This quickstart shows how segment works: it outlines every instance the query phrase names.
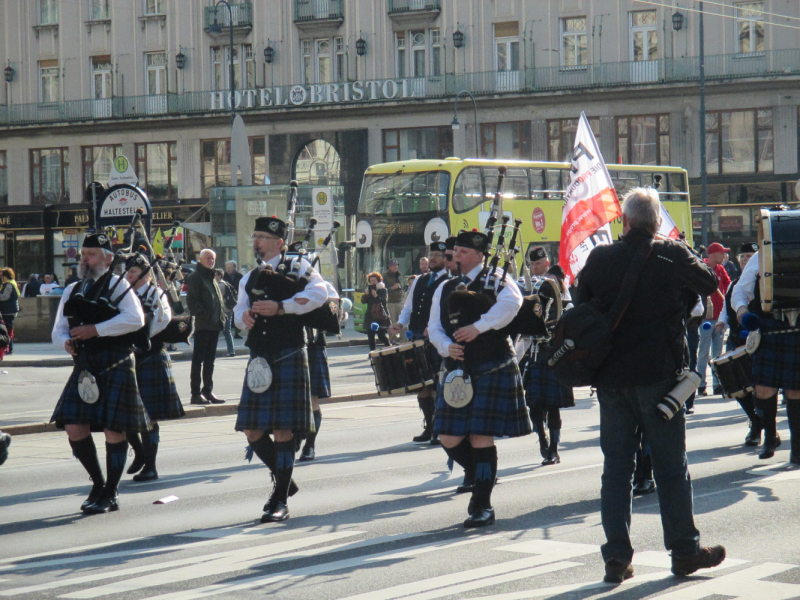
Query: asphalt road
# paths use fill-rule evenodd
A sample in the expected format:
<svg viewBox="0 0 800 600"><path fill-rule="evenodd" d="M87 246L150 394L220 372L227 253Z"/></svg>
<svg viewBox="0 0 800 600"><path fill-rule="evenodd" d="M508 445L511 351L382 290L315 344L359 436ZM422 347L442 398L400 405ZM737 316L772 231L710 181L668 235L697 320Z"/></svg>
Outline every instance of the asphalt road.
<svg viewBox="0 0 800 600"><path fill-rule="evenodd" d="M788 468L788 432L781 417L782 446L773 460L759 461L752 450L742 448L747 422L735 403L717 398L703 399L689 422L688 440L697 524L706 544L726 544L729 558L716 570L685 579L673 578L663 546L656 495L634 499L635 577L619 587L603 584L599 545L604 541L598 512L602 457L598 445L598 412L595 400L581 393L576 408L563 411L562 464L542 468L533 437L498 441L500 481L492 498L499 521L482 532L463 529L468 497L453 494L462 473L449 474L441 448L409 443L421 423L414 397L326 405L316 461L298 465L294 476L302 489L290 502L291 518L283 524L261 525L258 520L272 484L263 465L244 462L245 438L233 431L234 417L196 419L161 424L160 480L139 485L124 477L119 513L84 517L77 509L88 491L87 476L71 454L63 432L14 437L8 462L0 470L0 597L41 598L165 598L394 599L473 598L519 600L526 598L716 600L776 600L800 597L800 470ZM153 503L170 495L179 499L162 505ZM95 438L102 453L102 436Z"/></svg>

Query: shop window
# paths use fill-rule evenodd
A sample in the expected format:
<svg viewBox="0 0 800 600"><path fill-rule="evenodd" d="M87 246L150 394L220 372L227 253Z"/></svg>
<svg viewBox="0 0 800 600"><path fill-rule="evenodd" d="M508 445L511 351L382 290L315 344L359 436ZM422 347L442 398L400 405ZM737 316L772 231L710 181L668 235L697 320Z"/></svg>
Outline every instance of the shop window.
<svg viewBox="0 0 800 600"><path fill-rule="evenodd" d="M649 165L668 165L670 161L670 132L668 115L645 115L637 116L618 117L616 121L617 159L620 164Z"/></svg>
<svg viewBox="0 0 800 600"><path fill-rule="evenodd" d="M136 144L136 157L137 165L136 170L139 180L139 187L143 189L151 200L157 199L178 198L177 142L162 142L159 143Z"/></svg>
<svg viewBox="0 0 800 600"><path fill-rule="evenodd" d="M122 145L104 145L102 146L86 146L82 147L82 157L83 189L86 189L91 182L96 181L106 186L113 164L113 160L118 156L122 154Z"/></svg>
<svg viewBox="0 0 800 600"><path fill-rule="evenodd" d="M547 121L548 135L548 160L557 162L564 161L569 162L571 160L579 119L561 119ZM599 143L600 137L600 123L599 118L589 118L590 127Z"/></svg>
<svg viewBox="0 0 800 600"><path fill-rule="evenodd" d="M531 124L529 120L520 122L498 123L487 123L481 124L481 157L488 158L519 159L531 160Z"/></svg>
<svg viewBox="0 0 800 600"><path fill-rule="evenodd" d="M773 114L771 109L758 109L737 111L715 111L706 113L706 145L707 169L709 173L738 173L771 172L774 168L774 143Z"/></svg>
<svg viewBox="0 0 800 600"><path fill-rule="evenodd" d="M441 127L414 128L404 129L391 129L383 130L383 148L384 162L412 159L442 159L452 155L453 151L453 141L452 128L448 126Z"/></svg>
<svg viewBox="0 0 800 600"><path fill-rule="evenodd" d="M205 140L201 141L202 163L202 183L204 196L208 196L212 187L225 186L231 186L231 146L229 138L220 140ZM264 185L266 175L265 142L263 137L249 138L253 185Z"/></svg>
<svg viewBox="0 0 800 600"><path fill-rule="evenodd" d="M0 151L0 205L8 205L8 180L7 157L6 151Z"/></svg>
<svg viewBox="0 0 800 600"><path fill-rule="evenodd" d="M69 202L69 163L68 148L51 148L47 149L38 149L30 150L30 164L32 199L32 203L50 203Z"/></svg>

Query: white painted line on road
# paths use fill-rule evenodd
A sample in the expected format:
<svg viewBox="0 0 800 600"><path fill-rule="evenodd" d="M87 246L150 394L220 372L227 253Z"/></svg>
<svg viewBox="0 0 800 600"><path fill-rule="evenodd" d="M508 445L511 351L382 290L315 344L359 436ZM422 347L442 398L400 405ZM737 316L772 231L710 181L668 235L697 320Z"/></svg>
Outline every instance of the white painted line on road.
<svg viewBox="0 0 800 600"><path fill-rule="evenodd" d="M76 547L72 547L62 550L57 550L40 553L21 556L12 558L0 559L0 564L5 564L12 563L7 567L0 567L0 571L8 570L12 568L19 568L18 563L22 563L33 559L42 558L48 556L55 556L68 553L72 553L98 549L111 546L126 544L142 540L147 538L142 537L138 537L90 545ZM34 566L43 563L35 563Z"/></svg>
<svg viewBox="0 0 800 600"><path fill-rule="evenodd" d="M556 597L573 592L587 592L595 590L607 591L626 591L633 587L646 583L669 579L674 576L669 572L660 572L637 576L619 585L610 584L602 581L569 584L525 591L505 593L495 595L478 597L470 600L527 600L544 597ZM587 598L591 596L580 596Z"/></svg>
<svg viewBox="0 0 800 600"><path fill-rule="evenodd" d="M800 585L762 580L789 570L797 568L797 565L774 563L765 563L739 571L706 580L702 580L696 585L684 588L659 596L659 600L700 600L709 596L727 596L743 600L788 600L800 596Z"/></svg>
<svg viewBox="0 0 800 600"><path fill-rule="evenodd" d="M632 562L635 566L644 566L656 568L671 569L672 563L672 559L668 552L656 551L635 552ZM752 561L727 558L720 566L702 570L703 574L740 566Z"/></svg>

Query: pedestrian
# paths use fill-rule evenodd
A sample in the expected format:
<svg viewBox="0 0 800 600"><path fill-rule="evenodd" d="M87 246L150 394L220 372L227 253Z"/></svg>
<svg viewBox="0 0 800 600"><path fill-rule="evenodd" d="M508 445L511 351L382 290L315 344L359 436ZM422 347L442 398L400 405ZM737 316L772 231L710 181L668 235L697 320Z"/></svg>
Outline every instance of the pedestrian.
<svg viewBox="0 0 800 600"><path fill-rule="evenodd" d="M399 270L399 265L397 259L390 259L388 270L382 276L382 280L387 290L387 297L386 304L389 316L390 324L398 322L399 316L402 310L404 301L404 286L402 276ZM399 336L392 336L393 341L399 340Z"/></svg>
<svg viewBox="0 0 800 600"><path fill-rule="evenodd" d="M704 321L699 330L700 336L699 341L697 370L701 378L700 386L697 391L698 396L707 396L706 385L707 367L710 359L718 357L722 352L724 332L714 327L723 308L725 295L731 280L722 264L726 253L731 250L716 242L709 245L705 261L713 270L718 280L718 288L705 300L707 312ZM712 390L715 395L723 393L715 372L712 376L713 385Z"/></svg>
<svg viewBox="0 0 800 600"><path fill-rule="evenodd" d="M7 329L7 334L10 339L6 350L6 354L12 354L14 347L14 321L19 311L19 301L20 293L16 283L14 271L7 267L0 270L0 315Z"/></svg>
<svg viewBox="0 0 800 600"><path fill-rule="evenodd" d="M386 346L391 345L386 333L391 324L387 304L387 291L381 275L375 271L367 275L367 290L362 298L363 303L367 305L364 321L369 341L369 347L371 351L376 350L376 336Z"/></svg>
<svg viewBox="0 0 800 600"><path fill-rule="evenodd" d="M220 404L226 402L213 394L213 376L218 338L225 325L224 301L221 289L216 283L213 269L217 253L210 249L202 249L195 270L186 280L187 288L187 306L194 319L194 341L190 379L191 398L190 403L199 405ZM201 368L202 370L202 388L201 385Z"/></svg>
<svg viewBox="0 0 800 600"><path fill-rule="evenodd" d="M235 298L238 299L239 287L241 281L243 277L242 273L239 272L237 263L233 260L225 262L225 270L224 279L233 289L235 293ZM242 339L239 329L232 325L232 330L234 333L234 339Z"/></svg>
<svg viewBox="0 0 800 600"><path fill-rule="evenodd" d="M315 432L310 394L310 379L303 326L297 315L305 314L323 305L329 296L321 275L312 270L304 290L282 301L268 300L268 274L258 267L242 278L241 285L244 293L240 294L234 313L237 326L250 330L246 343L251 353L240 401L235 429L245 433L251 450L270 470L274 478L274 488L263 510L261 522L279 522L289 518L288 500L298 489L292 479L295 450L294 435L301 436ZM276 274L280 268L289 273L296 259L299 279L312 268L304 258L285 259L282 250L287 230L285 221L273 216L257 218L253 235L253 248L262 260L264 269L270 267ZM271 383L264 385L268 372Z"/></svg>
<svg viewBox="0 0 800 600"><path fill-rule="evenodd" d="M685 415L681 409L669 420L664 422L656 413L656 407L678 382L677 373L688 367L685 357L685 288L702 295L709 295L717 289L717 279L711 266L705 263L682 242L655 237L661 222L661 206L657 191L651 188L634 188L625 195L623 206L623 240L610 245L596 246L581 272L576 306L589 301L608 308L615 303L633 261L647 256L628 305L611 339L612 349L591 383L597 390L600 409L600 442L604 457L601 491L601 519L607 542L600 547L605 564L605 582L618 583L633 576L633 548L630 537L632 490L636 453L643 433L649 445L660 508L665 545L671 553L672 573L684 577L699 569L718 566L725 558L725 547L701 548L699 533L694 524L692 486L687 464Z"/></svg>
<svg viewBox="0 0 800 600"><path fill-rule="evenodd" d="M429 264L429 260L427 256L422 256L419 260L420 275L424 275L430 272L431 269Z"/></svg>
<svg viewBox="0 0 800 600"><path fill-rule="evenodd" d="M80 278L77 273L77 269L74 267L70 267L70 273L66 279L64 285L65 287L73 283L80 281Z"/></svg>
<svg viewBox="0 0 800 600"><path fill-rule="evenodd" d="M215 281L222 291L223 295L223 304L225 311L226 320L223 332L226 343L228 357L235 357L234 344L232 334L233 313L237 300L237 295L234 289L224 278L224 273L221 269L215 268L214 271L215 277Z"/></svg>
<svg viewBox="0 0 800 600"><path fill-rule="evenodd" d="M27 282L23 288L22 293L23 297L29 298L36 297L40 295L41 282L39 278L38 274L31 274Z"/></svg>
<svg viewBox="0 0 800 600"><path fill-rule="evenodd" d="M80 273L84 281L70 285L61 297L52 336L53 344L69 353L74 359L74 367L50 420L67 433L73 454L87 471L93 483L91 492L80 508L86 514L98 514L119 510L118 485L124 471L128 447L125 431L148 433L150 422L139 392L132 349L135 333L145 325L145 317L140 303L124 281L115 286L118 278L108 270L114 258L109 237L102 233L90 233L85 236L81 252ZM104 480L92 434L93 429L105 431L107 475ZM109 317L101 314L101 307L116 302L119 314Z"/></svg>
<svg viewBox="0 0 800 600"><path fill-rule="evenodd" d="M59 286L55 281L52 274L44 274L44 283L40 287L39 291L39 295L51 295L52 291Z"/></svg>

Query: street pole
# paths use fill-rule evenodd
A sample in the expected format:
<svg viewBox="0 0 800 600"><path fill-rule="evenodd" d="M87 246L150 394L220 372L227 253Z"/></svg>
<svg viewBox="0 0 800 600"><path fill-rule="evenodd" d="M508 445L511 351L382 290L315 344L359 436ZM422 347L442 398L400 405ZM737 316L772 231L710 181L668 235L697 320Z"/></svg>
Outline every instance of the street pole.
<svg viewBox="0 0 800 600"><path fill-rule="evenodd" d="M225 0L219 0L215 6L215 12L214 23L209 27L209 31L214 34L221 34L221 28L218 23L216 14L218 6L221 4L227 6L229 13L229 21L230 43L229 51L230 57L229 75L230 81L230 97L229 101L231 106L231 124L235 119L235 99L234 95L235 91L234 80L234 60L233 56L234 48L234 38L233 21L232 6Z"/></svg>
<svg viewBox="0 0 800 600"><path fill-rule="evenodd" d="M480 158L480 153L478 132L478 128L477 105L474 97L470 91L462 90L457 93L454 104L454 116L453 125L455 128L458 124L457 117L457 106L459 97L463 94L469 96L472 101L474 114L475 140L475 148L476 158Z"/></svg>
<svg viewBox="0 0 800 600"><path fill-rule="evenodd" d="M700 153L701 169L700 173L701 179L701 200L704 211L707 207L707 175L706 152L706 123L705 90L704 47L704 23L703 19L704 15L703 2L699 1L699 60L700 82ZM702 214L702 246L708 247L709 214Z"/></svg>

